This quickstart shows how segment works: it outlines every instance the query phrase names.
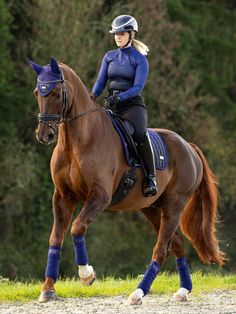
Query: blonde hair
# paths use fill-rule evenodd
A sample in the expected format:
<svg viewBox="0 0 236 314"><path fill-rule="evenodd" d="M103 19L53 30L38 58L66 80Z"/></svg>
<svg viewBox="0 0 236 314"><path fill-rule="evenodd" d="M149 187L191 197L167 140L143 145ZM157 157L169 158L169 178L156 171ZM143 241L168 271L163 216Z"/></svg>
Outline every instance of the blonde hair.
<svg viewBox="0 0 236 314"><path fill-rule="evenodd" d="M134 39L135 33L136 32L132 31L132 38L133 36L132 43L133 45L141 54L146 55L148 55L146 54L150 51L149 50L148 46L141 42L141 41Z"/></svg>

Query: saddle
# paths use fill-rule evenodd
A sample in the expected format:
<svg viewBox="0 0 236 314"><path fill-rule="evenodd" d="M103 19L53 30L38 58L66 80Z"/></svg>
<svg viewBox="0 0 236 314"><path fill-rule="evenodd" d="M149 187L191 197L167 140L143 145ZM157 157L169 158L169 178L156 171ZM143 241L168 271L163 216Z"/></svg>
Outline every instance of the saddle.
<svg viewBox="0 0 236 314"><path fill-rule="evenodd" d="M130 167L130 170L124 173L119 185L113 196L111 206L121 201L135 185L137 178L135 171L137 167L141 167L145 174L145 169L137 148L136 144L132 136L134 133L134 128L132 124L128 121L123 119L118 115L114 113L110 110L105 110L111 120L113 125L120 137L123 145L126 158L127 162ZM157 133L152 131L153 130L148 129L148 132L151 139L155 159L155 163L156 169L163 170L168 166L168 156L166 147L164 142L161 137Z"/></svg>
<svg viewBox="0 0 236 314"><path fill-rule="evenodd" d="M133 167L139 167L143 168L142 165L142 161L137 149L137 146L132 136L134 133L134 128L132 124L128 121L123 119L119 116L110 110L106 110L107 113L113 124L113 125L120 137L124 148L124 151L128 165L132 168ZM165 143L160 134L157 133L150 129L147 129L147 131L151 140L153 151L155 162L155 166L156 170L165 170L168 166L168 152Z"/></svg>

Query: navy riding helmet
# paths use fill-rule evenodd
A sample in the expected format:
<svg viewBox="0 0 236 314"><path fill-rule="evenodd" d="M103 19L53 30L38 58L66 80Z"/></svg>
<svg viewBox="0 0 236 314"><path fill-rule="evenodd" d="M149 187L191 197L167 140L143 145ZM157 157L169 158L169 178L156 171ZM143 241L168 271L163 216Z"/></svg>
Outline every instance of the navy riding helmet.
<svg viewBox="0 0 236 314"><path fill-rule="evenodd" d="M137 34L138 32L138 24L134 17L133 17L129 15L120 15L114 19L111 26L112 26L112 29L108 32L113 33L120 33L124 32L135 31Z"/></svg>

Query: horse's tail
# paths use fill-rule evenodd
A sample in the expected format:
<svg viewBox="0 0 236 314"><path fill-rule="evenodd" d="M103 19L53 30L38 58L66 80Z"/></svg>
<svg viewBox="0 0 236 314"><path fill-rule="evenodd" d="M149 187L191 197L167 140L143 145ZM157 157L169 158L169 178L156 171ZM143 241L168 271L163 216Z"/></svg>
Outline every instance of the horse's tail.
<svg viewBox="0 0 236 314"><path fill-rule="evenodd" d="M217 189L215 177L209 166L207 161L200 149L194 144L190 144L198 154L203 164L203 176L200 185L187 204L181 217L180 224L181 229L185 235L192 243L200 259L207 264L214 262L220 265L223 265L226 258L224 253L219 248L215 227L217 220L218 191Z"/></svg>

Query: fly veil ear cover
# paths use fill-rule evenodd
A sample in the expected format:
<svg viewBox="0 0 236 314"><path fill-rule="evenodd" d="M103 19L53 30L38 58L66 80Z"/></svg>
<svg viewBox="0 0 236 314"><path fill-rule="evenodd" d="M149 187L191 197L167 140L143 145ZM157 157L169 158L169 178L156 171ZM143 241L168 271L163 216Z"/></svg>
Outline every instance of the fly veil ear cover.
<svg viewBox="0 0 236 314"><path fill-rule="evenodd" d="M43 66L40 65L34 62L28 58L27 59L27 60L31 67L37 74L38 75L40 75L43 70Z"/></svg>
<svg viewBox="0 0 236 314"><path fill-rule="evenodd" d="M51 57L50 64L52 72L56 75L60 75L61 73L61 71L57 61L54 57Z"/></svg>
<svg viewBox="0 0 236 314"><path fill-rule="evenodd" d="M36 63L29 59L28 60L28 61L32 68L37 74L38 75L37 84L37 89L39 93L40 96L46 96L54 89L57 84L63 80L61 71L57 61L55 58L51 57L50 64L43 66L40 65Z"/></svg>

